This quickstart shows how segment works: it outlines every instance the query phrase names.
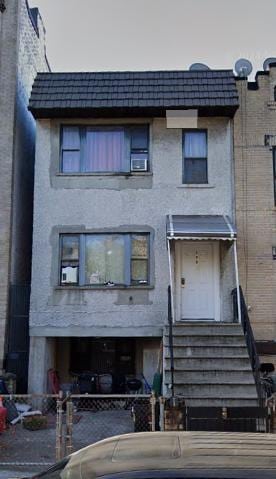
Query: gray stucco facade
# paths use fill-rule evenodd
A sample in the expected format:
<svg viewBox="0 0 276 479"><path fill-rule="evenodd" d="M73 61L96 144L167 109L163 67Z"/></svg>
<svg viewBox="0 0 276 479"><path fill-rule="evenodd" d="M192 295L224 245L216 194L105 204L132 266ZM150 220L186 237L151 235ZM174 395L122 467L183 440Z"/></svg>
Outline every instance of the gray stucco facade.
<svg viewBox="0 0 276 479"><path fill-rule="evenodd" d="M32 284L30 319L31 355L29 384L32 392L45 388L45 371L54 364L52 359L38 360L37 348L53 347L51 338L64 337L144 337L161 338L167 318L167 288L169 284L168 254L166 240L166 215L227 215L233 220L233 179L232 120L224 117L207 117L198 119L198 127L208 130L208 184L192 185L182 185L182 129L168 129L165 118L86 120L37 120L34 209ZM151 280L149 286L124 288L106 287L96 290L91 287L59 286L59 233L103 232L151 232ZM112 124L150 123L150 172L130 175L65 175L58 172L59 156L59 124ZM232 251L228 244L220 242L220 259L221 321L232 321L231 302L231 290L234 286L234 277Z"/></svg>

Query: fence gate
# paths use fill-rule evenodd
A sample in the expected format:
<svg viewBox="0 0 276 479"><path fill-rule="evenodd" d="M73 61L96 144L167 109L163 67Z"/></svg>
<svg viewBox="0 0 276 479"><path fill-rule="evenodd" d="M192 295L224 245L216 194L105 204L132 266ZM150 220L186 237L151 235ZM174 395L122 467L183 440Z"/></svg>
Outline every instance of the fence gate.
<svg viewBox="0 0 276 479"><path fill-rule="evenodd" d="M157 421L156 406L157 408L155 397L148 395L90 395L72 395L65 399L66 407L66 427L63 433L63 444L60 448L62 457L62 451L65 450L65 454L69 454L74 451L103 439L116 435L135 432L155 430Z"/></svg>

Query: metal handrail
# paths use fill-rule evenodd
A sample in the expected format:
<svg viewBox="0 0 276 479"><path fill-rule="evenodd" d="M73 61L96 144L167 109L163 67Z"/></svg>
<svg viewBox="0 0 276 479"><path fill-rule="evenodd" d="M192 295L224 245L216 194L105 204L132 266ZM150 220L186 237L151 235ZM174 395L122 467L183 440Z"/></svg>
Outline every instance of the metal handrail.
<svg viewBox="0 0 276 479"><path fill-rule="evenodd" d="M170 362L171 382L171 394L173 398L174 396L174 359L173 338L173 323L172 312L171 291L171 286L168 286L168 315L169 335L169 342Z"/></svg>
<svg viewBox="0 0 276 479"><path fill-rule="evenodd" d="M266 395L262 384L260 372L260 363L253 332L250 321L247 307L243 293L242 289L243 288L239 287L240 296L241 316L241 323L246 342L248 352L256 386L256 388L260 404L262 406L264 402ZM238 309L237 288L232 290L233 304L234 322L238 322Z"/></svg>

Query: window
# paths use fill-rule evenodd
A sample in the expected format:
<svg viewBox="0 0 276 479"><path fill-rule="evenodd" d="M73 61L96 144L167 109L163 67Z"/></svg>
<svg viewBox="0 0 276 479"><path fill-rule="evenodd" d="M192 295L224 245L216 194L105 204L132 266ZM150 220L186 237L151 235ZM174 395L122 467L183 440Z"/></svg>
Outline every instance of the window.
<svg viewBox="0 0 276 479"><path fill-rule="evenodd" d="M187 131L183 132L183 183L192 184L199 184L208 183L207 162L207 131Z"/></svg>
<svg viewBox="0 0 276 479"><path fill-rule="evenodd" d="M131 171L148 171L148 156L149 152L148 141L148 125L136 125L138 126L118 127L63 126L62 130L61 149L61 172L66 173L127 173Z"/></svg>
<svg viewBox="0 0 276 479"><path fill-rule="evenodd" d="M140 285L149 285L149 233L123 234L109 233L111 234L82 234L76 235L62 234L60 238L61 250L60 281L60 285L69 285L112 286L119 285L123 286Z"/></svg>

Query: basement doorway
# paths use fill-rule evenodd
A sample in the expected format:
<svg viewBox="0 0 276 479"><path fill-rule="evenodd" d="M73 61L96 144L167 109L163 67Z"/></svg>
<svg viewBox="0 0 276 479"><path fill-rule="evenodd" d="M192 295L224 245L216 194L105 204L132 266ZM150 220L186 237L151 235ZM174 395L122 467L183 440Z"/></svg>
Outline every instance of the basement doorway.
<svg viewBox="0 0 276 479"><path fill-rule="evenodd" d="M160 356L160 344L161 338L153 338L107 337L60 337L55 339L55 359L52 367L57 371L60 384L65 386L61 389L69 390L78 383L78 377L86 372L96 377L92 393L101 394L108 393L117 394L132 393L127 386L127 381L134 379L140 380L142 384L138 392L145 393L149 392L153 383L153 379L158 367ZM107 384L112 382L112 387L100 387L105 381Z"/></svg>

